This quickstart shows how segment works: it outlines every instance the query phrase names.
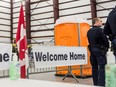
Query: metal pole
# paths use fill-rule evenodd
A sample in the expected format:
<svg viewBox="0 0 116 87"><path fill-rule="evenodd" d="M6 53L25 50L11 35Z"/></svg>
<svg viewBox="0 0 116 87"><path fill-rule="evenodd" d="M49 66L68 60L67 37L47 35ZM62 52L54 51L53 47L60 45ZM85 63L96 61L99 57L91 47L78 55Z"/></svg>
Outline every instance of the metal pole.
<svg viewBox="0 0 116 87"><path fill-rule="evenodd" d="M10 40L12 44L13 42L13 0L11 0L10 5L11 6L10 13L11 14L10 19L10 30L11 28L10 33Z"/></svg>
<svg viewBox="0 0 116 87"><path fill-rule="evenodd" d="M90 0L91 6L91 13L92 19L96 17L97 17L96 6L96 0ZM93 24L93 23L92 22L92 24Z"/></svg>
<svg viewBox="0 0 116 87"><path fill-rule="evenodd" d="M59 0L53 0L53 4L54 14L54 24L56 21L59 17Z"/></svg>
<svg viewBox="0 0 116 87"><path fill-rule="evenodd" d="M29 39L28 44L32 43L31 42L30 38L31 40L31 33L30 20L30 14L31 16L30 11L30 0L26 0L25 4L26 8L25 6L26 11L25 9L26 17L26 28L27 40Z"/></svg>

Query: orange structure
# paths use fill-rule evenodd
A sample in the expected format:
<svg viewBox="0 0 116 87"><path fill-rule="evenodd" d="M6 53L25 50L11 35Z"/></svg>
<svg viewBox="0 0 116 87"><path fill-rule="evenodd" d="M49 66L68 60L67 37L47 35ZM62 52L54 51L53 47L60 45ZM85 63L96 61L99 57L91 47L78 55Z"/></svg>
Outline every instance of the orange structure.
<svg viewBox="0 0 116 87"><path fill-rule="evenodd" d="M63 17L65 18L61 18L56 21L54 32L55 41L55 45L58 46L82 46L86 47L88 46L87 35L86 36L88 29L89 31L90 27L88 23L86 21L79 17ZM92 75L90 62L89 58L90 58L89 50L88 52L88 64L84 65L79 65L71 66L72 70L72 73L76 76L82 76L80 77L90 76ZM56 75L64 75L68 73L68 70L63 70L65 71L58 71L57 70ZM68 68L68 66L63 66L55 68L58 70L62 70Z"/></svg>

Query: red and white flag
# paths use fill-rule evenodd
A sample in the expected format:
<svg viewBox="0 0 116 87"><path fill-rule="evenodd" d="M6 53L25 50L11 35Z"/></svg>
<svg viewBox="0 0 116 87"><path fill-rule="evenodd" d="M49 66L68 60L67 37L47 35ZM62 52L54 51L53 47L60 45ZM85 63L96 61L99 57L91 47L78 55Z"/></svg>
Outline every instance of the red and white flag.
<svg viewBox="0 0 116 87"><path fill-rule="evenodd" d="M22 78L26 78L26 57L27 53L26 55L27 49L27 45L26 32L26 27L24 19L24 15L23 6L21 3L20 12L18 24L18 27L16 37L16 42L18 49L18 53L20 65L20 75L21 73L20 77Z"/></svg>

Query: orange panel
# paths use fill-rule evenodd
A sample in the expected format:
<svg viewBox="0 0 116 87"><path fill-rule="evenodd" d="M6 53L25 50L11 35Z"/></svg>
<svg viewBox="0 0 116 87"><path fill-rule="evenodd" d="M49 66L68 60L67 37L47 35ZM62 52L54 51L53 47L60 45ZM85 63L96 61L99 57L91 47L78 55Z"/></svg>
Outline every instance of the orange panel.
<svg viewBox="0 0 116 87"><path fill-rule="evenodd" d="M87 33L87 32L90 28L90 26L86 23L81 23L80 26L80 46L88 46Z"/></svg>
<svg viewBox="0 0 116 87"><path fill-rule="evenodd" d="M88 43L87 38L87 34L86 36L88 29L89 31L90 27L87 23L76 24L78 23L64 23L66 24L62 24L55 26L55 32L54 30L55 35L54 33L55 37L54 35L55 39L55 45L64 46L79 46L79 43L80 42L80 46L84 46L87 47ZM90 54L88 50L88 64L80 66L80 65L71 66L73 67L71 68L76 70L72 70L72 73L76 76L88 76L92 75L91 68L90 60L89 57L90 59ZM57 70L56 75L64 75L68 73L68 71L66 70L62 70L64 71L58 71ZM62 66L64 67L58 67L55 69L59 70L69 68L66 66ZM78 39L78 36L80 37L80 40L79 42ZM79 34L80 32L80 36L78 34L78 32L79 31L80 31ZM79 26L80 29L78 30L78 29ZM77 68L79 69L74 69Z"/></svg>
<svg viewBox="0 0 116 87"><path fill-rule="evenodd" d="M78 39L77 32L77 24L75 23L76 24L72 23L68 23L66 24L62 24L55 26L55 32L54 30L55 36L54 35L55 39L55 45L66 46L78 46L78 41L77 37Z"/></svg>
<svg viewBox="0 0 116 87"><path fill-rule="evenodd" d="M63 70L61 71L57 71L56 74L59 75L64 75L69 72L67 71L69 70L64 70L69 68L67 67L69 66L63 66L59 67L56 67L56 70Z"/></svg>

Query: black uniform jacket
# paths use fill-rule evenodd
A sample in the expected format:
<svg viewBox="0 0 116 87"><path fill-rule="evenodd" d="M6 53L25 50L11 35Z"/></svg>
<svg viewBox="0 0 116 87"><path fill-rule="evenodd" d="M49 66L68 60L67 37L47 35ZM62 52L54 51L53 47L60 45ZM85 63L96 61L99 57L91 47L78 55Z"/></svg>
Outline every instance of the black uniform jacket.
<svg viewBox="0 0 116 87"><path fill-rule="evenodd" d="M105 24L104 31L105 34L109 36L112 35L112 36L116 36L116 6L109 14L107 20Z"/></svg>
<svg viewBox="0 0 116 87"><path fill-rule="evenodd" d="M99 46L97 45L102 46L104 46L108 48L109 48L109 44L108 39L103 32L103 29L97 26L93 26L87 33L87 35L90 47L91 46Z"/></svg>

